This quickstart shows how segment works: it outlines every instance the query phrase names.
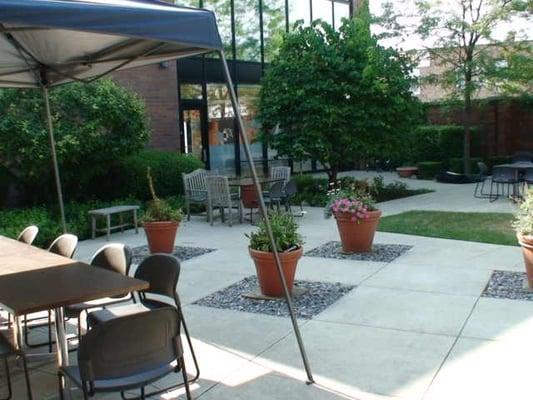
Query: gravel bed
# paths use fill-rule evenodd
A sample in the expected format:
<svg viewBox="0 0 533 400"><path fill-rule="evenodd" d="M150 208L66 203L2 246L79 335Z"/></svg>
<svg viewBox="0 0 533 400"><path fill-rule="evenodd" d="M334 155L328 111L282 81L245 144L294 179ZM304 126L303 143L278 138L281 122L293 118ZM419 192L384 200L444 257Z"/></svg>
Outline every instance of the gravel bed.
<svg viewBox="0 0 533 400"><path fill-rule="evenodd" d="M256 276L250 276L232 285L205 297L193 303L202 306L271 315L276 316L289 316L288 310L284 299L266 300L252 299L242 295L259 290ZM305 281L295 281L295 287L305 288L307 291L301 295L293 297L293 302L295 311L297 318L306 319L310 319L324 310L354 288L355 286L338 283L315 282Z"/></svg>
<svg viewBox="0 0 533 400"><path fill-rule="evenodd" d="M525 290L523 286L526 278L526 272L496 271L493 272L491 277L482 295L482 296L487 297L506 299L525 300L533 301L533 291Z"/></svg>
<svg viewBox="0 0 533 400"><path fill-rule="evenodd" d="M172 254L176 257L181 261L185 261L193 258L199 256L209 253L217 249L195 247L181 246L175 246ZM137 264L149 255L150 253L147 245L132 248L133 256L133 264Z"/></svg>
<svg viewBox="0 0 533 400"><path fill-rule="evenodd" d="M371 252L365 253L343 253L340 241L332 241L324 244L309 251L304 254L306 256L330 258L337 259L382 262L390 262L403 254L412 248L414 246L395 244L374 244Z"/></svg>

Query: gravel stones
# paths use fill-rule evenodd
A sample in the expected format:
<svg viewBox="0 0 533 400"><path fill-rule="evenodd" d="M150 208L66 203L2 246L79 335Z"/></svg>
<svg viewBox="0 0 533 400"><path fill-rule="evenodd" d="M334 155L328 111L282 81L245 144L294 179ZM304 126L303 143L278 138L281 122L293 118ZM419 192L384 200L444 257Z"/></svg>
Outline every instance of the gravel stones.
<svg viewBox="0 0 533 400"><path fill-rule="evenodd" d="M533 291L524 289L524 282L526 279L526 272L516 272L496 270L493 273L482 295L482 296L487 297L506 299L525 300L533 301Z"/></svg>
<svg viewBox="0 0 533 400"><path fill-rule="evenodd" d="M193 303L202 306L271 315L276 316L288 316L289 314L284 298L268 300L253 299L242 295L258 291L258 284L256 276L250 276L234 284L207 296ZM354 288L356 286L337 283L295 281L295 287L308 289L301 294L293 297L293 302L295 311L297 318L306 319L310 319L324 310Z"/></svg>
<svg viewBox="0 0 533 400"><path fill-rule="evenodd" d="M175 246L172 254L176 257L181 261L185 261L193 258L199 256L209 253L217 249L195 247L179 246ZM150 253L147 245L143 246L136 247L132 249L133 255L133 264L137 264L145 258L150 255Z"/></svg>
<svg viewBox="0 0 533 400"><path fill-rule="evenodd" d="M413 246L397 244L374 244L373 247L372 252L364 253L343 253L340 241L330 241L303 254L307 256L329 258L347 260L371 261L378 262L390 262L403 254L412 248Z"/></svg>

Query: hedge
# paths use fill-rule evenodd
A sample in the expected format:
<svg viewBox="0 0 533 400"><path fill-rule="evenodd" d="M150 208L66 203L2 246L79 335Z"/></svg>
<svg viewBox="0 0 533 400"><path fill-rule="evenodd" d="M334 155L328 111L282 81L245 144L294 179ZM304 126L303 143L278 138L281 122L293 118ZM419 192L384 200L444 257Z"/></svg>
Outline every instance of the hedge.
<svg viewBox="0 0 533 400"><path fill-rule="evenodd" d="M443 162L433 161L428 162L421 162L417 164L418 170L418 179L428 179L433 180L439 172L445 168L445 164Z"/></svg>

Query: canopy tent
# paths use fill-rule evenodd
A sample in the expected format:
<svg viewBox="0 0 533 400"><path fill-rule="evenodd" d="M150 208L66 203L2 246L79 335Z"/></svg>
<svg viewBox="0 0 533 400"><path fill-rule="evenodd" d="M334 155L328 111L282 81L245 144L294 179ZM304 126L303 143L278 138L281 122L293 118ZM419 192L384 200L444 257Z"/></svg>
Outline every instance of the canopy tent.
<svg viewBox="0 0 533 400"><path fill-rule="evenodd" d="M219 53L245 153L247 158L274 253L279 277L283 285L285 297L309 383L313 379L285 280L251 154L248 139L221 42L214 13L206 10L178 7L163 2L147 0L0 0L0 87L34 87L43 89L50 139L50 143L63 229L66 232L66 225L50 107L48 99L48 88L74 81L89 82L116 71L215 51ZM68 355L62 355L63 362L68 362Z"/></svg>

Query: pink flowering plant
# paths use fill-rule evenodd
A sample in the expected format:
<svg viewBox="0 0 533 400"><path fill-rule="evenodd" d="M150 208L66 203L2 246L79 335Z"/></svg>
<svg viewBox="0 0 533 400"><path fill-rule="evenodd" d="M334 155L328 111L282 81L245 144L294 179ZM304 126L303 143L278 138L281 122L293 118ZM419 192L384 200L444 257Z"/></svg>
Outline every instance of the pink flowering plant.
<svg viewBox="0 0 533 400"><path fill-rule="evenodd" d="M369 217L369 211L376 211L375 202L369 193L360 188L353 187L348 189L332 191L329 196L329 201L325 209L325 216L330 218L333 214L340 213L346 213L351 214L351 220L354 222L359 222Z"/></svg>

